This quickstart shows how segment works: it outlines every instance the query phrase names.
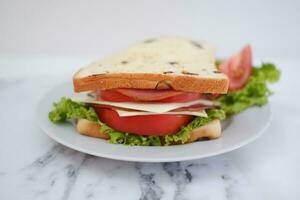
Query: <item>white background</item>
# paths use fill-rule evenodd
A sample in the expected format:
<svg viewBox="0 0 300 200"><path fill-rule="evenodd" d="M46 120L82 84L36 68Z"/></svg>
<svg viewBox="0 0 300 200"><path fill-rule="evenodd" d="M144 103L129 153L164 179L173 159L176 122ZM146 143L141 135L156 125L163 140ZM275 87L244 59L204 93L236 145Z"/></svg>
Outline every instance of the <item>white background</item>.
<svg viewBox="0 0 300 200"><path fill-rule="evenodd" d="M35 73L35 68L44 68L45 73L53 71L58 68L71 75L79 66L83 65L97 57L101 57L120 48L125 47L129 44L145 38L163 35L178 35L211 41L217 48L218 56L225 57L236 51L248 42L252 44L256 61L274 61L283 72L281 83L272 87L276 95L270 100L274 110L274 118L271 126L264 136L246 147L226 155L245 175L253 186L268 199L300 199L300 157L299 114L299 105L290 99L300 99L300 91L294 86L299 86L300 82L297 73L291 73L295 71L299 72L300 32L300 1L261 1L257 0L249 1L164 1L160 0L144 1L99 1L94 0L82 1L37 0L17 1L0 0L0 53L2 61L0 77L5 79L5 75L24 74L24 76Z"/></svg>
<svg viewBox="0 0 300 200"><path fill-rule="evenodd" d="M218 47L219 55L227 55L236 50L246 43L251 43L255 49L255 53L263 59L273 57L296 58L300 49L299 9L300 1L294 0L259 0L245 1L237 0L233 1L229 0L219 1L215 0L199 1L185 1L175 0L171 1L153 0L149 1L141 0L115 0L111 1L97 0L63 0L29 0L25 1L17 0L0 0L0 53L72 55L102 55L120 48L144 38L163 35L179 35L208 40Z"/></svg>

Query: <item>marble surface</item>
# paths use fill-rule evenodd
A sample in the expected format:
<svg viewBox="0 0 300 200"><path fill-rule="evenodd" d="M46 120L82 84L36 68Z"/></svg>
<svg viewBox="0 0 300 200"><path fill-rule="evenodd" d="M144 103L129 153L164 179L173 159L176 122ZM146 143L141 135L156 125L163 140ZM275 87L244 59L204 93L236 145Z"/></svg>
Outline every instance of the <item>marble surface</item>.
<svg viewBox="0 0 300 200"><path fill-rule="evenodd" d="M226 199L230 200L239 199L260 199L258 194L251 189L241 175L228 161L221 157L209 159L186 162L166 163L137 163L117 161L94 157L69 149L58 144L54 144L50 149L32 162L15 171L8 173L2 171L0 185L2 190L0 195L1 199L60 199L64 200L69 199L144 199L155 200L174 199L178 200L189 199Z"/></svg>
<svg viewBox="0 0 300 200"><path fill-rule="evenodd" d="M0 58L0 96L1 100L0 109L1 132L0 149L0 199L115 199L175 199L179 200L198 199L229 199L263 199L272 195L264 193L267 189L259 187L261 179L275 188L281 184L277 176L287 181L285 192L299 182L297 171L299 164L299 155L295 150L300 148L286 149L289 145L286 140L282 143L274 139L275 144L280 146L282 152L276 152L284 162L278 162L282 168L268 165L263 174L259 173L265 163L275 163L273 157L263 153L263 149L272 146L272 142L269 138L267 143L260 145L260 152L251 150L256 144L249 145L250 150L243 148L234 152L210 158L186 162L164 163L137 163L117 161L95 157L72 150L54 142L43 133L35 123L34 110L37 103L47 89L71 76L73 72L81 64L92 58L72 58L68 59L45 57L20 57L6 56ZM272 124L271 128L273 132L284 129L278 124ZM276 86L280 95L288 95L282 86ZM276 106L283 105L286 99L282 96L277 102ZM290 199L294 199L298 194L292 189ZM273 190L274 197L277 193L284 197L284 192ZM299 114L294 113L293 116L295 120L299 120ZM275 108L275 121L278 116L277 109ZM262 158L256 161L255 157ZM294 134L294 139L299 138ZM295 178L290 178L292 173ZM266 135L272 134L267 131ZM299 94L298 89L295 94Z"/></svg>

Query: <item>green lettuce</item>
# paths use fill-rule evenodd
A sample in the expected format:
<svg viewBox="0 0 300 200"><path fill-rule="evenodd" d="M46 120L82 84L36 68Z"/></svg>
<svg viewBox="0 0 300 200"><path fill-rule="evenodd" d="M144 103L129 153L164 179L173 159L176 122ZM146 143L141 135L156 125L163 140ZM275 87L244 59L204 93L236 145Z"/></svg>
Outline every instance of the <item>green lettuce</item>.
<svg viewBox="0 0 300 200"><path fill-rule="evenodd" d="M101 123L101 131L107 133L110 137L110 138L109 142L113 144L123 144L133 146L161 146L162 144L160 137L156 136L144 136L133 134L120 132L115 130L103 123Z"/></svg>
<svg viewBox="0 0 300 200"><path fill-rule="evenodd" d="M110 136L109 142L115 144L135 145L142 146L155 146L168 145L173 142L180 143L186 143L189 138L189 133L194 129L202 126L208 123L214 119L218 119L223 120L225 117L225 112L219 109L215 109L207 110L208 117L197 117L191 122L186 126L182 127L180 131L174 135L164 136L144 136L116 131L99 120L95 111L93 108L83 103L74 102L70 99L66 98L62 98L59 103L54 103L54 110L49 113L49 120L55 123L60 123L64 122L68 119L86 119L90 121L94 122L100 125L100 130Z"/></svg>
<svg viewBox="0 0 300 200"><path fill-rule="evenodd" d="M168 145L175 142L176 143L182 143L182 144L187 142L189 138L190 134L190 132L194 129L198 128L206 124L215 119L225 120L225 113L223 110L219 109L212 109L210 110L206 110L208 117L197 117L187 125L183 127L182 127L180 131L174 135L168 135L163 137L164 142L167 146Z"/></svg>
<svg viewBox="0 0 300 200"><path fill-rule="evenodd" d="M225 111L226 115L231 115L239 113L244 110L252 106L260 106L265 105L268 101L268 96L273 93L268 89L267 84L269 82L275 82L279 80L280 76L280 72L276 68L274 64L268 63L264 63L259 67L253 67L251 76L247 84L243 89L235 91L230 92L227 94L222 96L218 99L221 104L221 109Z"/></svg>
<svg viewBox="0 0 300 200"><path fill-rule="evenodd" d="M86 119L93 122L99 122L98 117L96 113L93 108L85 105L86 104L74 102L71 99L62 97L59 103L54 103L54 110L50 112L48 116L49 120L53 122L54 123L58 123L65 122L66 119Z"/></svg>

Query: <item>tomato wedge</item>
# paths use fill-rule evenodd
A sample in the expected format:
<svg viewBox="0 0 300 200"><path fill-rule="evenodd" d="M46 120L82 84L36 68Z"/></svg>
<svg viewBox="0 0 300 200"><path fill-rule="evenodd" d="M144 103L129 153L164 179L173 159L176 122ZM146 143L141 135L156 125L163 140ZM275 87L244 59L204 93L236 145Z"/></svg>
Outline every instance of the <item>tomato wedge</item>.
<svg viewBox="0 0 300 200"><path fill-rule="evenodd" d="M162 136L174 134L178 132L182 126L187 125L193 118L193 116L185 115L156 115L136 116L120 117L117 112L112 109L98 107L94 107L95 110L100 120L109 126L118 131L137 134L139 135L156 136Z"/></svg>
<svg viewBox="0 0 300 200"><path fill-rule="evenodd" d="M201 96L201 94L197 93L184 92L171 90L165 90L133 89L109 89L111 90L107 90L97 91L97 99L102 99L107 101L122 102L138 102L142 101L155 102L187 102L199 99Z"/></svg>
<svg viewBox="0 0 300 200"><path fill-rule="evenodd" d="M230 80L229 85L229 90L237 90L243 88L246 84L251 74L252 68L252 52L251 47L250 45L246 45L241 51L235 54L228 59L223 62L220 66L220 71L226 74Z"/></svg>

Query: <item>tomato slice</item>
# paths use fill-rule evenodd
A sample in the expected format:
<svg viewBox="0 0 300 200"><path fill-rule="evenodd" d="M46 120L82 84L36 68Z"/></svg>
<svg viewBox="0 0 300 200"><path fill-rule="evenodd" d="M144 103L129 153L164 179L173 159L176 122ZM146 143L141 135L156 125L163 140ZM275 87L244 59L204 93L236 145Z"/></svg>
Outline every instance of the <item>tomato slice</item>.
<svg viewBox="0 0 300 200"><path fill-rule="evenodd" d="M226 74L230 80L229 85L229 90L237 90L243 88L246 84L251 74L252 68L252 53L251 46L247 45L239 52L223 62L220 66L220 71Z"/></svg>
<svg viewBox="0 0 300 200"><path fill-rule="evenodd" d="M142 101L155 102L187 102L196 100L200 98L201 94L197 93L193 93L185 92L170 90L154 90L134 89L112 89L108 90L96 91L97 97L97 99L102 99L107 101L122 102L138 102Z"/></svg>
<svg viewBox="0 0 300 200"><path fill-rule="evenodd" d="M101 121L116 130L119 131L141 135L154 136L162 136L174 134L178 132L182 126L187 125L193 118L193 116L185 115L154 115L136 116L120 117L117 112L112 109L98 107L94 107L95 110L100 120Z"/></svg>

